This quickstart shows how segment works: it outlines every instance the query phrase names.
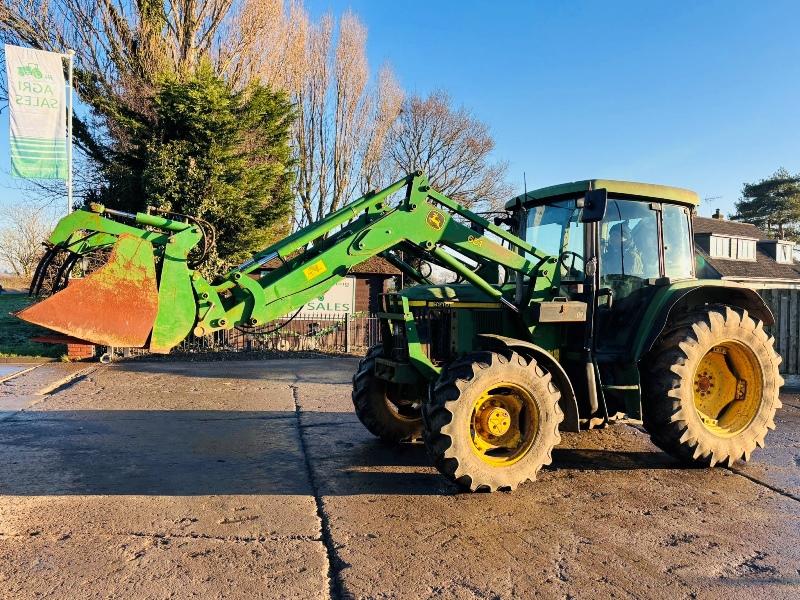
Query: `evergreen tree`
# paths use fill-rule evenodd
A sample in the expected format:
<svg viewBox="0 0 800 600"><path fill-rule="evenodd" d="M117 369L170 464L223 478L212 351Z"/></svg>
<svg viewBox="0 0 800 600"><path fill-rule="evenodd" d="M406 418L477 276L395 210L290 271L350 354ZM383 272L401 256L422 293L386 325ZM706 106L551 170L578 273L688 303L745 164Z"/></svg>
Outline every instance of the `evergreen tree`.
<svg viewBox="0 0 800 600"><path fill-rule="evenodd" d="M753 224L767 231L771 237L800 241L800 175L791 175L785 168L780 168L771 176L754 183L744 183L742 191L742 198L735 204L737 212L730 218Z"/></svg>
<svg viewBox="0 0 800 600"><path fill-rule="evenodd" d="M241 261L289 229L293 195L290 138L293 113L286 95L255 83L238 92L214 73L210 64L203 63L195 74L188 77L166 76L156 87L150 116L117 120L118 126L125 127L126 149L117 153L105 170L106 184L94 198L102 203L127 210L143 210L148 204L164 210L200 217L216 227L218 257L228 265Z"/></svg>

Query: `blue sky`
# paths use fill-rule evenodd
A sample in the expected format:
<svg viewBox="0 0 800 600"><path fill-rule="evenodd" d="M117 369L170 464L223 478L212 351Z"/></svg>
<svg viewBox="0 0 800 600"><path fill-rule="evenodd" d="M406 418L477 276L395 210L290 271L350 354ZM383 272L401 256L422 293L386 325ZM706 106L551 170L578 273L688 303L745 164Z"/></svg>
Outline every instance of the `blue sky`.
<svg viewBox="0 0 800 600"><path fill-rule="evenodd" d="M521 190L524 170L529 188L572 180L599 177L648 181L692 188L703 197L723 196L700 206L701 214L712 214L714 207L730 212L744 182L756 180L781 167L800 172L800 1L744 2L720 1L690 2L490 2L441 0L384 2L377 0L306 0L314 15L353 9L369 29L368 54L373 67L390 62L407 92L424 94L441 87L490 125L496 140L496 159L508 161L510 180Z"/></svg>
<svg viewBox="0 0 800 600"><path fill-rule="evenodd" d="M305 0L313 15L353 9L369 29L368 53L373 69L388 61L407 92L421 94L442 88L489 124L497 142L495 158L508 161L510 181L522 191L522 172L527 174L528 188L590 177L629 179L689 187L704 197L722 196L702 204L701 214L710 214L716 206L730 213L744 181L758 180L781 166L800 172L800 34L800 3L791 1L753 2L712 1L698 2L489 2L442 0ZM19 197L19 191L8 188L8 111L0 113L0 192L5 199Z"/></svg>

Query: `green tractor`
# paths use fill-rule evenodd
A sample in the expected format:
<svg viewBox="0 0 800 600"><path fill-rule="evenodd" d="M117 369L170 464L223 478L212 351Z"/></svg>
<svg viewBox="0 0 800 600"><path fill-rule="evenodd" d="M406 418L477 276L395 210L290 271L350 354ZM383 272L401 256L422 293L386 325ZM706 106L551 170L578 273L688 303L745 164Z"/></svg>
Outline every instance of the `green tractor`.
<svg viewBox="0 0 800 600"><path fill-rule="evenodd" d="M352 397L357 415L368 430L390 444L422 439L435 467L450 480L471 491L511 489L535 476L560 440L560 430L574 432L623 420L641 421L657 447L685 461L707 466L747 459L774 425L781 384L778 356L763 326L774 324L770 310L753 290L724 281L695 279L691 215L699 201L695 193L678 188L607 180L588 180L539 189L509 200L503 215L490 221L432 189L422 173L413 173L378 192L372 192L269 247L212 282L195 270L210 242L209 226L195 218L149 212L132 214L94 205L63 218L52 235L32 285L32 293L49 297L19 313L20 318L102 345L147 347L154 352L167 352L192 332L199 336L230 328L257 328L289 314L334 285L353 267L376 254L384 257L418 285L383 296L382 342L368 351L354 376ZM452 274L453 283L434 284L421 266L429 263ZM79 264L98 263L91 273L66 285ZM262 265L278 259L279 268L263 272Z"/></svg>

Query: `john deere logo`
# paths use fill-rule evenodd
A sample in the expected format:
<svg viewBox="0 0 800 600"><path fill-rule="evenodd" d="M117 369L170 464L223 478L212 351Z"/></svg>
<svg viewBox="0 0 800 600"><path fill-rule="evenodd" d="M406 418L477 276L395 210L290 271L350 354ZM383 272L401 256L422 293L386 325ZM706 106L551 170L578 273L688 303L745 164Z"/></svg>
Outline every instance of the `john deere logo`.
<svg viewBox="0 0 800 600"><path fill-rule="evenodd" d="M431 210L428 214L426 220L427 224L432 228L436 230L441 230L444 224L445 219L444 215L440 212L435 210Z"/></svg>

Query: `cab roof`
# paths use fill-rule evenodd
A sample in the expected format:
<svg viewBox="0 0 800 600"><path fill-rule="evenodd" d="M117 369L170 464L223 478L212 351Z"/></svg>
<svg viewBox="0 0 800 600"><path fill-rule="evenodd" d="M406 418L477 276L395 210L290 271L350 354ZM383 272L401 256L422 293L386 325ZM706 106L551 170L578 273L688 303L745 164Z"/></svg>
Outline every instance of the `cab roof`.
<svg viewBox="0 0 800 600"><path fill-rule="evenodd" d="M529 203L543 200L578 196L588 191L606 188L609 194L662 200L696 207L699 203L699 196L694 192L683 188L643 183L601 179L589 179L550 186L534 190L517 196L508 201L505 206L508 210L520 203Z"/></svg>

